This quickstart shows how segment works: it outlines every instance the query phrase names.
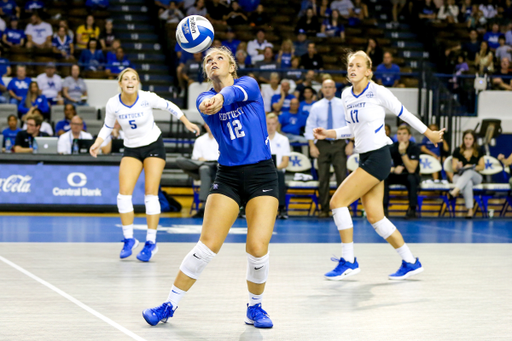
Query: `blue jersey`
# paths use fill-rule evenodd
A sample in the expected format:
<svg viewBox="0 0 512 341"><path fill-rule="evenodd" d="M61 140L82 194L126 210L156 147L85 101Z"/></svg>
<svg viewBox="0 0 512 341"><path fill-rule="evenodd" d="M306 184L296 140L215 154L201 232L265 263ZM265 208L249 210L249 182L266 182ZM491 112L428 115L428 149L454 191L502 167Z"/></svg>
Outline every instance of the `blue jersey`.
<svg viewBox="0 0 512 341"><path fill-rule="evenodd" d="M10 61L8 59L0 57L0 77L6 74L7 74L7 69L10 65Z"/></svg>
<svg viewBox="0 0 512 341"><path fill-rule="evenodd" d="M45 6L44 2L39 0L30 0L25 3L25 10L34 10L43 9Z"/></svg>
<svg viewBox="0 0 512 341"><path fill-rule="evenodd" d="M11 148L14 147L15 143L15 140L18 133L18 132L22 130L19 128L14 129L16 130L12 130L9 128L5 128L2 133L4 138L2 147L5 147L6 145L6 141L9 140Z"/></svg>
<svg viewBox="0 0 512 341"><path fill-rule="evenodd" d="M234 80L234 85L226 87L220 91L224 98L223 108L217 114L211 115L201 114L219 145L220 156L217 162L224 166L234 166L254 164L264 160L271 159L270 143L267 130L265 113L263 101L259 87L256 81L252 78L245 76ZM200 94L197 99L196 104L199 111L199 105L206 99L213 97L217 93L213 88Z"/></svg>
<svg viewBox="0 0 512 341"><path fill-rule="evenodd" d="M7 90L12 90L16 95L17 96L22 97L26 97L28 92L29 86L31 82L31 78L27 77L23 78L25 79L12 78L7 87Z"/></svg>
<svg viewBox="0 0 512 341"><path fill-rule="evenodd" d="M2 8L5 17L6 16L11 16L15 14L15 9L17 6L16 2L13 0L8 0L7 2L1 1L0 2L0 8Z"/></svg>
<svg viewBox="0 0 512 341"><path fill-rule="evenodd" d="M21 40L26 38L26 36L23 30L8 28L4 31L4 35L6 35L6 40L11 43L15 45L21 45Z"/></svg>
<svg viewBox="0 0 512 341"><path fill-rule="evenodd" d="M68 56L70 55L71 51L72 38L70 36L66 35L62 41L61 40L59 36L57 36L53 37L52 42L52 46L55 47L60 51L65 51Z"/></svg>

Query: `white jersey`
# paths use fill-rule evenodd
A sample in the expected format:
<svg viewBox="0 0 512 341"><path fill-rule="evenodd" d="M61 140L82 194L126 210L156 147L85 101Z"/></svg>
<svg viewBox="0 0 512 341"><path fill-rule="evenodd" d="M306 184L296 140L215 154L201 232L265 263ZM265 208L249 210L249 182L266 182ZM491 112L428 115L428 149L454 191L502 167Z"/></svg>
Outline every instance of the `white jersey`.
<svg viewBox="0 0 512 341"><path fill-rule="evenodd" d="M408 111L394 95L391 91L384 87L369 81L368 85L362 93L357 96L353 94L353 87L344 90L342 94L342 101L345 108L345 115L347 126L342 128L336 129L337 138L342 139L355 137L355 148L358 153L363 153L379 149L385 146L393 143L390 138L386 136L384 127L385 123L385 109L387 109L418 131L423 134L427 128L420 120Z"/></svg>
<svg viewBox="0 0 512 341"><path fill-rule="evenodd" d="M134 148L148 145L156 141L161 134L161 131L155 123L152 110L153 108L168 111L179 120L183 115L182 111L174 104L160 97L154 93L145 91L139 90L136 102L130 106L126 106L121 100L121 93L109 99L106 106L106 115L104 125L98 136L105 140L110 134L117 119L125 134L124 145L130 148Z"/></svg>

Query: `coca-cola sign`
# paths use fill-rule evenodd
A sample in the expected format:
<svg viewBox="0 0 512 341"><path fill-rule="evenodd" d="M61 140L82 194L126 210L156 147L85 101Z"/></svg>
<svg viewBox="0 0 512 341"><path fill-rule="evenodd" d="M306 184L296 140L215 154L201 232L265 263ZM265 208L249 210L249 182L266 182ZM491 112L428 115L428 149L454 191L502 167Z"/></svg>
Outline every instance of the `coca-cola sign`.
<svg viewBox="0 0 512 341"><path fill-rule="evenodd" d="M23 193L27 193L31 192L31 184L29 183L32 177L28 175L23 176L14 174L6 178L0 178L0 192Z"/></svg>

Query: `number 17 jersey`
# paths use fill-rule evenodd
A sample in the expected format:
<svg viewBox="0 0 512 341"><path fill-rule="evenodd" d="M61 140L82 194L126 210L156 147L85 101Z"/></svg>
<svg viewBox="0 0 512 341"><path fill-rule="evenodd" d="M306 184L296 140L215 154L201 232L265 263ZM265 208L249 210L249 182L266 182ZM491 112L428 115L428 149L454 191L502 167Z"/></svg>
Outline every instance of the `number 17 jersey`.
<svg viewBox="0 0 512 341"><path fill-rule="evenodd" d="M257 82L252 78L246 76L234 80L234 85L223 88L220 92L224 98L223 106L218 113L211 115L201 114L219 145L220 156L217 162L224 166L233 166L254 164L264 160L271 159L270 144L266 124L266 117L261 93ZM196 103L198 111L201 103L206 99L214 96L218 93L213 89L202 93L198 97Z"/></svg>

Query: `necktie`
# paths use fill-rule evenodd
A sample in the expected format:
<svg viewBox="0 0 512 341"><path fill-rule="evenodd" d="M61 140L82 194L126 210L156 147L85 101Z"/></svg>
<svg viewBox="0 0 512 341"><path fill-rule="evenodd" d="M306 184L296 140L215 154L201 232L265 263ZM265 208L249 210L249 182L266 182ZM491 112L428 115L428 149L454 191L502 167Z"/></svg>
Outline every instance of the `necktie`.
<svg viewBox="0 0 512 341"><path fill-rule="evenodd" d="M332 104L330 100L329 102L328 110L327 125L327 129L333 129L333 121Z"/></svg>

